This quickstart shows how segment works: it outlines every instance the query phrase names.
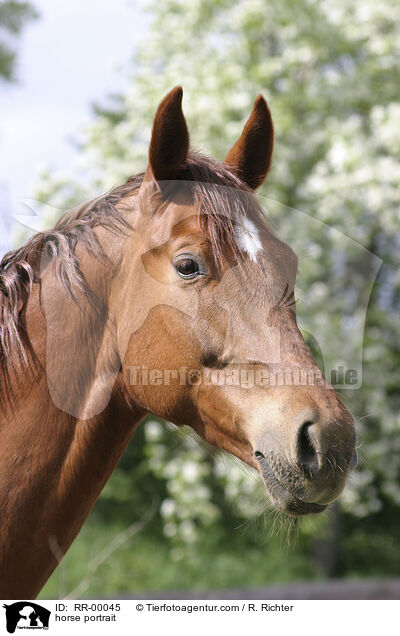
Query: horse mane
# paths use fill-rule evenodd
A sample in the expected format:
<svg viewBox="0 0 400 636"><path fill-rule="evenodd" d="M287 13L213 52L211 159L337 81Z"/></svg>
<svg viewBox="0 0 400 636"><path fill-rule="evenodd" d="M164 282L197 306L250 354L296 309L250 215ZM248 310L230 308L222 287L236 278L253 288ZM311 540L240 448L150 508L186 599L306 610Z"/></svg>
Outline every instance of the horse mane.
<svg viewBox="0 0 400 636"><path fill-rule="evenodd" d="M8 359L12 352L16 352L20 361L27 362L26 350L22 330L21 313L30 295L34 283L39 282L40 271L44 263L58 263L55 272L59 281L76 301L80 292L89 292L88 287L75 252L78 241L84 244L90 253L98 257L105 256L94 231L96 227L102 226L119 233L132 228L116 205L121 199L134 189L135 185L125 183L102 196L83 204L77 208L63 214L52 229L36 234L20 247L6 254L0 263L0 360L4 363Z"/></svg>
<svg viewBox="0 0 400 636"><path fill-rule="evenodd" d="M25 307L35 282L39 282L40 270L43 262L56 264L55 273L60 283L76 301L80 292L90 292L75 252L78 241L86 247L90 253L99 258L105 258L104 253L94 231L95 227L103 227L121 235L132 230L130 223L125 219L122 208L117 206L124 198L138 190L143 180L144 172L131 177L122 185L115 187L105 194L63 214L52 229L35 234L22 246L6 254L0 262L0 362L4 365L15 351L20 361L27 362L25 336L21 319L21 311ZM265 215L254 196L250 207L249 200L250 189L226 165L198 153L190 152L176 182L183 182L191 194L200 217L201 228L209 239L216 262L220 263L224 246L228 246L236 257L243 256L235 232L235 220L249 216L258 226L265 225ZM236 196L231 196L234 188Z"/></svg>

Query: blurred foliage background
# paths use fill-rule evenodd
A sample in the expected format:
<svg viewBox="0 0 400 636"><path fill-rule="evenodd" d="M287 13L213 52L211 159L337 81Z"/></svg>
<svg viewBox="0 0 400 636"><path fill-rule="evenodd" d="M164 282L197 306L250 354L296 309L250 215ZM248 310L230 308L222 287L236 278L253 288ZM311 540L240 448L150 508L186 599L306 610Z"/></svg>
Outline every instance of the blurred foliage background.
<svg viewBox="0 0 400 636"><path fill-rule="evenodd" d="M184 86L184 107L194 146L221 160L240 133L256 95L262 91L271 106L276 132L274 166L261 193L285 207L305 211L310 221L300 228L289 214L272 215L278 233L309 257L301 269L302 294L297 311L306 331L321 323L334 344L342 339L343 325L362 324L367 309L363 346L363 383L361 389L342 391L343 398L357 420L360 462L340 502L329 513L289 528L265 511L265 495L256 476L220 453L211 454L190 435L152 417L139 428L80 535L42 593L42 597L114 595L130 591L189 588L193 590L265 584L303 578L389 576L400 574L400 461L400 337L399 206L400 100L400 5L389 0L279 0L238 0L234 3L223 0L166 0L145 5L152 24L134 58L128 92L108 97L94 106L94 120L87 129L75 173L67 175L43 174L35 198L61 208L90 197L145 168L153 115L161 97L177 83ZM320 232L316 219L334 228L366 248L353 251L341 239L328 243L329 232ZM367 253L376 254L383 262L371 294L367 282L375 279Z"/></svg>
<svg viewBox="0 0 400 636"><path fill-rule="evenodd" d="M27 22L38 17L38 13L31 3L15 0L0 0L0 80L8 82L15 81L15 69L17 58L16 42Z"/></svg>

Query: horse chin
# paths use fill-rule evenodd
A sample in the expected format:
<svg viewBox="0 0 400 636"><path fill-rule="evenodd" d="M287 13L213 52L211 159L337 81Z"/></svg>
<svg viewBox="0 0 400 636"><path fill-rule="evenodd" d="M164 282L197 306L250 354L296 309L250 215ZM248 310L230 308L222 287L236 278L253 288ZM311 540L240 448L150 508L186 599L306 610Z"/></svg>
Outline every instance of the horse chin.
<svg viewBox="0 0 400 636"><path fill-rule="evenodd" d="M278 510L282 511L289 515L298 517L313 514L318 514L322 512L327 508L328 504L304 501L284 487L275 475L270 465L264 456L258 459L262 476L269 496L272 502Z"/></svg>

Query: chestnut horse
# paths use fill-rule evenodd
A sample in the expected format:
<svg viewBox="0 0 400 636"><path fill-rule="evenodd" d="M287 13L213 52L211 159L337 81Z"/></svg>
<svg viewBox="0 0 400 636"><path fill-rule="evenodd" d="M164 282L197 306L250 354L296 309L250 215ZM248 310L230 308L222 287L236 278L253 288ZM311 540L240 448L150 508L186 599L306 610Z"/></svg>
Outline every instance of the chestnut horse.
<svg viewBox="0 0 400 636"><path fill-rule="evenodd" d="M254 194L269 171L273 145L273 130L270 112L264 98L259 95L241 136L222 163L190 151L188 131L182 109L182 88L176 87L162 100L154 119L147 171L63 217L51 231L36 234L23 246L5 256L0 266L0 598L34 598L57 565L54 544L63 555L75 538L141 420L150 412L179 425L190 425L204 440L238 457L261 473L273 506L294 516L322 512L341 492L356 457L353 419L334 391L325 382L297 326L293 294L298 260L291 248L272 233Z"/></svg>

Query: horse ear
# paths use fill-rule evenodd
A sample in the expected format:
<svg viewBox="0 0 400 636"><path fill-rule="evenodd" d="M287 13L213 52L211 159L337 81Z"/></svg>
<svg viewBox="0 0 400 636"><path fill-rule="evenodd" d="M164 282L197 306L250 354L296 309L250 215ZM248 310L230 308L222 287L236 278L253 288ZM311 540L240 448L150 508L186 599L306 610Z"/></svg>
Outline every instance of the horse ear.
<svg viewBox="0 0 400 636"><path fill-rule="evenodd" d="M153 125L149 154L149 166L156 181L175 179L183 165L187 157L189 146L189 135L182 109L182 100L183 92L182 87L178 86L170 91L164 98L160 104L156 113Z"/></svg>
<svg viewBox="0 0 400 636"><path fill-rule="evenodd" d="M241 137L231 149L225 159L225 163L231 167L251 189L255 189L261 185L265 179L270 167L273 147L273 126L271 114L267 104L263 96L259 95L255 101L253 111L244 128Z"/></svg>

